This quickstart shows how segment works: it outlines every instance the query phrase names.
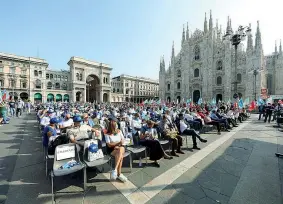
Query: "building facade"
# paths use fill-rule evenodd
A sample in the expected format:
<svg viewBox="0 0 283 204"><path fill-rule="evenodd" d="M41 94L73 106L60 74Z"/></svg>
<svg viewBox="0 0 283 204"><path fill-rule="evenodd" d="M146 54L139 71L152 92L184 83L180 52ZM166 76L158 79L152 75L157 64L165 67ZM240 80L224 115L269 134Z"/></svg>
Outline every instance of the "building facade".
<svg viewBox="0 0 283 204"><path fill-rule="evenodd" d="M59 71L50 70L48 67L49 65L46 60L38 58L17 56L12 54L0 53L0 86L1 90L6 90L7 95L7 99L14 98L30 99L33 102L63 101L80 102L110 102L111 92L110 79L112 68L106 64L87 60L77 57L71 57L68 63L69 67L68 71L63 70Z"/></svg>
<svg viewBox="0 0 283 204"><path fill-rule="evenodd" d="M140 103L147 99L149 100L151 99L155 100L158 99L159 92L158 87L159 89L159 83L157 80L153 80L148 78L141 77L137 77L126 75L121 75L116 77L112 78L111 84L112 90L112 97L111 102L118 102L125 101L129 102Z"/></svg>
<svg viewBox="0 0 283 204"><path fill-rule="evenodd" d="M176 56L173 43L171 60L167 69L165 67L164 57L160 60L159 83L160 99L170 101L177 101L191 99L195 102L200 98L209 102L214 98L218 101L221 100L227 101L232 99L235 92L233 82L237 80L237 92L243 99L248 98L252 101L255 97L258 98L261 94L261 89L268 89L269 94L283 94L283 84L282 80L283 74L283 59L281 42L277 52L277 45L274 52L271 56L264 56L259 23L257 23L257 27L255 33L255 42L253 39L253 35L249 35L247 39L247 46L239 44L237 54L237 63L235 67L235 48L231 43L223 41L224 34L232 30L231 19L228 18L227 27L223 32L222 28L217 22L215 27L213 24L212 13L208 22L205 15L204 27L203 31L198 29L191 35L189 33L189 27L183 29L182 38L182 45L180 51ZM255 75L253 70L257 70Z"/></svg>

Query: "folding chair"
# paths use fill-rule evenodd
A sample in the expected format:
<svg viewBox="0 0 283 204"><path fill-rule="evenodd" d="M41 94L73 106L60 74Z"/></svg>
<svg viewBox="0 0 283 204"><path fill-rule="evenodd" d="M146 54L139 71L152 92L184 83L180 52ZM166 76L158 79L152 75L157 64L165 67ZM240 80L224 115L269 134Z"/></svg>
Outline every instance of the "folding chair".
<svg viewBox="0 0 283 204"><path fill-rule="evenodd" d="M83 162L85 163L86 167L85 169L84 167L84 188L86 191L87 179L87 167L91 168L94 167L100 166L109 162L111 158L109 155L104 155L104 157L103 158L92 161L88 161L88 156L87 158L88 154L87 155L88 151L87 143L85 142L84 146L83 155ZM90 139L92 140L87 140L87 141L91 141L93 140L93 141L96 139ZM111 167L111 164L110 165Z"/></svg>
<svg viewBox="0 0 283 204"><path fill-rule="evenodd" d="M135 135L132 133L131 133L132 135L133 145L129 146L127 146L127 150L131 152L131 153L135 155L144 152L144 154L146 161L146 166L148 162L147 161L147 148L143 146L139 145L139 135ZM140 158L141 160L141 157Z"/></svg>
<svg viewBox="0 0 283 204"><path fill-rule="evenodd" d="M54 185L54 177L56 177L68 175L76 172L81 170L85 168L85 164L83 164L80 160L79 155L77 151L76 145L74 143L70 143L68 144L60 145L56 147L54 157L53 169L52 169L50 174L51 178L52 192L52 204L53 204L55 200ZM61 168L61 167L71 160L74 160L79 164L70 168Z"/></svg>

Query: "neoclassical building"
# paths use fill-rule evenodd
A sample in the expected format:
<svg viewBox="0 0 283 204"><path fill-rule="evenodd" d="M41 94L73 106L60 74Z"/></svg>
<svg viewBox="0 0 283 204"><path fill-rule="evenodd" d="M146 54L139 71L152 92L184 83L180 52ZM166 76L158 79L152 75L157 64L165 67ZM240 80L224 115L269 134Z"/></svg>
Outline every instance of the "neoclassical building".
<svg viewBox="0 0 283 204"><path fill-rule="evenodd" d="M268 56L264 56L260 27L258 21L255 31L255 42L253 39L253 35L249 35L246 41L247 45L241 44L239 45L237 54L238 58L236 68L235 67L235 49L230 42L224 42L223 37L226 32L232 31L233 33L231 19L228 18L226 30L221 28L216 21L216 26L213 25L212 13L208 22L205 15L204 30L197 29L190 36L189 27L183 29L181 45L181 49L179 53L175 54L174 43L173 43L171 59L169 65L166 69L164 58L161 58L159 76L159 95L162 100L173 101L191 99L196 102L200 97L205 101L210 101L214 98L225 101L232 100L233 96L235 92L233 82L238 80L237 91L242 98L248 98L251 100L261 95L261 90L267 88L269 95L283 94L283 59L281 42L280 41L279 51L276 44L275 48L275 52ZM254 71L257 70L256 75Z"/></svg>
<svg viewBox="0 0 283 204"><path fill-rule="evenodd" d="M50 70L48 67L49 65L46 60L32 57L24 57L11 54L0 53L0 86L1 90L6 90L7 100L13 96L15 98L29 99L34 102L61 101L84 102L110 102L111 93L110 78L112 69L109 65L72 56L68 63L69 67L68 71L61 70L61 71Z"/></svg>
<svg viewBox="0 0 283 204"><path fill-rule="evenodd" d="M159 86L159 82L156 80L151 79L143 77L131 76L122 74L122 75L112 78L111 84L112 90L112 98L111 102L120 102L125 101L129 102L140 103L146 100L152 100L150 99L157 100L158 98L159 92L158 90Z"/></svg>

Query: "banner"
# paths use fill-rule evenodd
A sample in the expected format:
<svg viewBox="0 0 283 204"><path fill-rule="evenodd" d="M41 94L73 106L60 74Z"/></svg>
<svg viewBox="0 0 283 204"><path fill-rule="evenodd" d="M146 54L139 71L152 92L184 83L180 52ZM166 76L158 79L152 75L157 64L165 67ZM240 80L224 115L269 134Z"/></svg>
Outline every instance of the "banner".
<svg viewBox="0 0 283 204"><path fill-rule="evenodd" d="M58 146L56 149L57 153L56 151L57 155L57 161L61 161L59 160L74 158L75 156L75 146L73 145L71 146Z"/></svg>

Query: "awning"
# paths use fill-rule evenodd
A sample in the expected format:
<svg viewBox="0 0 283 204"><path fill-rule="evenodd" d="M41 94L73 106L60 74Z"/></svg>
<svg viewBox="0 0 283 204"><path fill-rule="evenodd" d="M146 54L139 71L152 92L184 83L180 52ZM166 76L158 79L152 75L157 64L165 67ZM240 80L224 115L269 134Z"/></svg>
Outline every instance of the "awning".
<svg viewBox="0 0 283 204"><path fill-rule="evenodd" d="M48 94L47 97L47 99L54 99L54 95L52 94Z"/></svg>
<svg viewBox="0 0 283 204"><path fill-rule="evenodd" d="M69 100L69 95L67 94L64 95L64 100Z"/></svg>
<svg viewBox="0 0 283 204"><path fill-rule="evenodd" d="M35 95L34 93L34 99L42 99L42 95L40 93L36 93Z"/></svg>
<svg viewBox="0 0 283 204"><path fill-rule="evenodd" d="M62 100L62 95L61 94L57 94L56 96L56 100Z"/></svg>

